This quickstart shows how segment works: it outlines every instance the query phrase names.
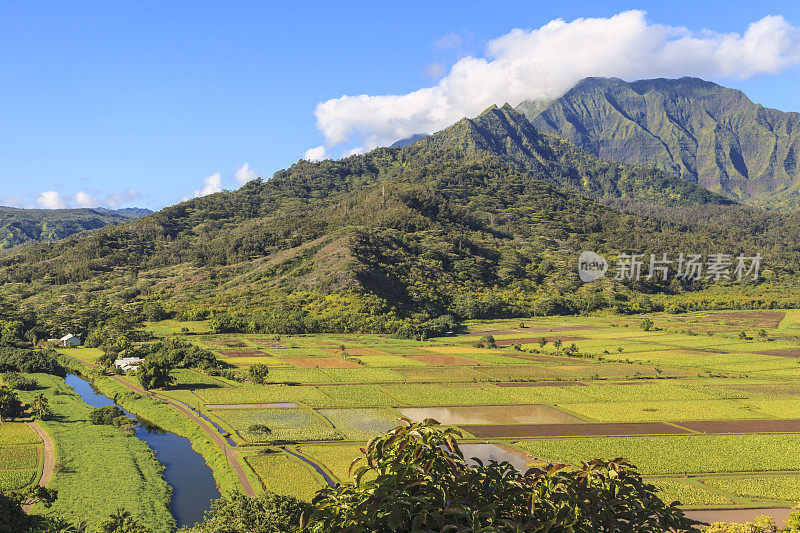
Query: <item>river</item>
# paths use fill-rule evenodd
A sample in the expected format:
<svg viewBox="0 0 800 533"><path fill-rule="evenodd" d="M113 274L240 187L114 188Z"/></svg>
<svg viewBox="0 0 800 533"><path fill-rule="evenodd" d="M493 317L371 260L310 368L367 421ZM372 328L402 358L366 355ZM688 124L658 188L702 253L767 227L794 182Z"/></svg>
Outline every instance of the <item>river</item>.
<svg viewBox="0 0 800 533"><path fill-rule="evenodd" d="M212 473L201 455L192 449L188 439L159 429L141 421L135 435L149 446L155 453L159 461L165 466L164 479L173 489L170 508L178 527L193 525L202 520L205 511L209 509L212 500L221 497ZM113 405L113 401L96 391L90 382L76 375L67 375L66 382L88 404L94 407ZM138 418L131 413L125 411L126 415L132 418Z"/></svg>

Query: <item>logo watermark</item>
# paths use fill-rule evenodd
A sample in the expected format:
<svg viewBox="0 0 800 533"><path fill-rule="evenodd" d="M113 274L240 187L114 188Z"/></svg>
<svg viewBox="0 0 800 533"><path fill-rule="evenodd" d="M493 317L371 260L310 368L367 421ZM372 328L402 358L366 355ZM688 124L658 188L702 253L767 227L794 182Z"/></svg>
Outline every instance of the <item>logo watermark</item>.
<svg viewBox="0 0 800 533"><path fill-rule="evenodd" d="M693 253L687 254L681 253L673 259L667 253L651 254L647 257L643 254L631 254L621 253L616 256L616 262L613 279L636 281L641 279L661 281L678 280L702 280L719 281L723 280L754 281L758 279L761 266L762 256L758 254L751 256L720 253L699 254ZM604 277L609 269L609 262L597 253L590 251L582 251L578 259L578 271L581 281L588 283Z"/></svg>
<svg viewBox="0 0 800 533"><path fill-rule="evenodd" d="M579 257L578 268L580 280L586 283L591 282L604 277L608 269L608 263L603 257L596 253L591 251L582 251Z"/></svg>

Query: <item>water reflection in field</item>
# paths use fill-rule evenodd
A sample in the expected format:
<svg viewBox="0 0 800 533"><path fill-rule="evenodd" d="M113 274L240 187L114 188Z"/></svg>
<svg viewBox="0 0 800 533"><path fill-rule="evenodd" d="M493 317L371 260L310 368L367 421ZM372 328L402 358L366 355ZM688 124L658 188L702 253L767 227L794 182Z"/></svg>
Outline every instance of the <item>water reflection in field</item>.
<svg viewBox="0 0 800 533"><path fill-rule="evenodd" d="M398 409L403 415L413 420L422 420L428 418L432 418L443 424L449 425L470 424L537 424L583 422L579 418L551 407L543 405L497 405L493 406L464 406L442 407L404 407Z"/></svg>

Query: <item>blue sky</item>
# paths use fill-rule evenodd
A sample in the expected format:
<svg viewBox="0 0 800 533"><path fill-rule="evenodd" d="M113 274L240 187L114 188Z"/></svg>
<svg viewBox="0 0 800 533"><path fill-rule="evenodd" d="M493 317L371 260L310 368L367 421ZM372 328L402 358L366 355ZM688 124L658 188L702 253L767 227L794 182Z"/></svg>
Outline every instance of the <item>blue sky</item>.
<svg viewBox="0 0 800 533"><path fill-rule="evenodd" d="M430 2L146 2L4 2L0 8L0 185L0 204L24 206L92 205L162 207L203 192L239 186L235 173L244 165L265 178L297 161L314 146L335 157L351 149L367 149L411 128L433 128L481 103L451 107L436 121L407 121L403 129L386 130L363 119L368 115L393 118L397 110L382 99L365 100L379 109L376 115L362 101L336 100L345 95L407 94L437 84L462 57L486 58L488 45L516 28L535 31L555 19L607 18L632 9L647 11L644 34L655 33L659 25L687 28L701 39L704 31L743 34L749 25L768 15L782 15L789 26L800 26L799 1L743 5L727 2ZM757 65L744 68L749 80L726 74L722 58L696 68L707 77L745 91L755 102L789 111L800 111L800 70L795 63L774 67L779 73L760 73ZM321 132L317 125L316 105L331 100L333 104L319 115L330 123ZM495 87L485 98L502 99L504 89ZM550 92L567 78L555 76ZM667 60L669 73L680 69ZM629 78L632 71L623 69L619 75Z"/></svg>

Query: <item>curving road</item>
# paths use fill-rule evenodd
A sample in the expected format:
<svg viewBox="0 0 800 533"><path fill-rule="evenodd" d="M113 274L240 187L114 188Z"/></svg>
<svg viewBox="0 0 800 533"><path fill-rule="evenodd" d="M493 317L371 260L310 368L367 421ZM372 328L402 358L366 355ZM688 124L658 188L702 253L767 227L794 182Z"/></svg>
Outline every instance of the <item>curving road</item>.
<svg viewBox="0 0 800 533"><path fill-rule="evenodd" d="M188 408L170 398L146 391L142 388L128 383L117 376L112 376L115 380L127 388L139 394L153 396L166 403L186 416L201 427L223 453L237 476L242 487L244 493L249 496L255 496L255 492L241 464L237 458L236 453L233 449L216 430L212 429L206 424L193 412Z"/></svg>
<svg viewBox="0 0 800 533"><path fill-rule="evenodd" d="M191 410L170 398L158 395L126 382L117 376L112 376L115 380L127 388L141 395L149 395L157 398L163 401L186 416L204 430L212 440L223 453L237 476L244 493L249 496L255 496L255 491L241 464L236 456L236 451L225 441L221 435L207 425L195 414ZM76 357L64 353L60 354L95 369L96 365L79 359Z"/></svg>
<svg viewBox="0 0 800 533"><path fill-rule="evenodd" d="M48 484L53 474L55 458L54 444L51 438L37 422L26 422L29 427L31 427L43 441L43 463L42 474L39 480L38 484L43 487ZM25 504L23 507L24 512L28 513L33 504Z"/></svg>

